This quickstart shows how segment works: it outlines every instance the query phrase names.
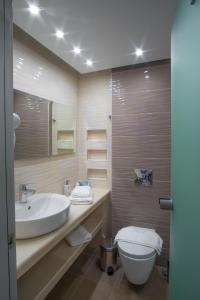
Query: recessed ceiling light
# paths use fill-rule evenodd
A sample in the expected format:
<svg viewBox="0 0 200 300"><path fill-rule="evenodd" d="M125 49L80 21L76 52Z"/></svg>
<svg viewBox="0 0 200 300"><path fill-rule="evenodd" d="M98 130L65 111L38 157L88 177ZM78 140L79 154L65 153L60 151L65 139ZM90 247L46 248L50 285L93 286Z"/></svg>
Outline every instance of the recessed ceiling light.
<svg viewBox="0 0 200 300"><path fill-rule="evenodd" d="M87 59L86 62L87 67L88 66L92 66L93 65L93 61L91 59Z"/></svg>
<svg viewBox="0 0 200 300"><path fill-rule="evenodd" d="M142 56L144 52L141 48L137 48L135 52L135 55L138 57Z"/></svg>
<svg viewBox="0 0 200 300"><path fill-rule="evenodd" d="M35 4L29 4L29 8L28 8L31 14L34 15L39 15L40 11L39 7Z"/></svg>
<svg viewBox="0 0 200 300"><path fill-rule="evenodd" d="M64 32L60 30L57 30L55 34L56 34L56 37L62 39L64 36Z"/></svg>
<svg viewBox="0 0 200 300"><path fill-rule="evenodd" d="M74 54L80 54L82 50L78 47L74 47L73 50Z"/></svg>

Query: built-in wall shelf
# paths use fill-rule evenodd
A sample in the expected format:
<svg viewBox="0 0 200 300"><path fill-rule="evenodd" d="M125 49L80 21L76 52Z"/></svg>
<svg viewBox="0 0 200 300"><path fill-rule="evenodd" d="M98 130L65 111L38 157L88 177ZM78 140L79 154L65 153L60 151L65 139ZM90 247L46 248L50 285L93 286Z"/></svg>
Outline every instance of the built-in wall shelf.
<svg viewBox="0 0 200 300"><path fill-rule="evenodd" d="M88 150L87 153L87 160L96 161L107 161L107 150Z"/></svg>
<svg viewBox="0 0 200 300"><path fill-rule="evenodd" d="M87 175L91 185L94 186L103 187L107 186L107 171L108 167L107 154L107 130L105 129L96 129L98 128L91 129L91 128L87 130L87 163L86 161L87 169Z"/></svg>
<svg viewBox="0 0 200 300"><path fill-rule="evenodd" d="M74 130L63 130L61 131L57 131L57 149L60 150L66 149L67 151L68 149L70 150L74 149Z"/></svg>
<svg viewBox="0 0 200 300"><path fill-rule="evenodd" d="M91 185L92 186L98 187L101 188L106 186L107 184L107 168L105 169L100 169L94 168L96 169L88 169L87 172L88 178Z"/></svg>
<svg viewBox="0 0 200 300"><path fill-rule="evenodd" d="M97 140L88 140L87 143L87 149L90 150L106 150L107 148L107 144L106 140L99 140L95 139Z"/></svg>
<svg viewBox="0 0 200 300"><path fill-rule="evenodd" d="M88 128L87 131L87 139L90 140L97 140L95 139L106 140L107 138L107 130L105 129L99 129L93 128L95 129Z"/></svg>
<svg viewBox="0 0 200 300"><path fill-rule="evenodd" d="M45 298L52 289L58 282L73 263L76 259L86 247L88 243L73 247L69 246L65 240L63 240L45 256L35 265L18 280L18 300L41 300ZM102 227L102 207L99 207L96 211L89 216L82 224L92 235L94 237Z"/></svg>
<svg viewBox="0 0 200 300"><path fill-rule="evenodd" d="M68 152L74 152L75 150L75 134L74 129L67 129L65 130L61 129L63 130L58 130L52 134L52 149L53 155L64 154Z"/></svg>
<svg viewBox="0 0 200 300"><path fill-rule="evenodd" d="M87 132L87 149L90 150L107 150L107 134L105 129L88 129Z"/></svg>
<svg viewBox="0 0 200 300"><path fill-rule="evenodd" d="M107 170L107 161L105 160L106 161L100 160L93 160L89 159L91 160L87 160L87 169L103 169Z"/></svg>

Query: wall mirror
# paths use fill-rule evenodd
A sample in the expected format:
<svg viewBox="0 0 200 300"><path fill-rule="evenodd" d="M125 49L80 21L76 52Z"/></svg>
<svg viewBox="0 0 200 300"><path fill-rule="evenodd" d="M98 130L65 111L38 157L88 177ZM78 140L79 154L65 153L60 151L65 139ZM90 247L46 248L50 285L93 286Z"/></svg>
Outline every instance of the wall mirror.
<svg viewBox="0 0 200 300"><path fill-rule="evenodd" d="M16 90L14 90L14 111L20 118L20 125L15 130L15 135L16 139L15 144L15 160L24 159L40 158L70 153L75 152L75 136L76 118L74 110L70 104L66 105L51 101L32 95Z"/></svg>

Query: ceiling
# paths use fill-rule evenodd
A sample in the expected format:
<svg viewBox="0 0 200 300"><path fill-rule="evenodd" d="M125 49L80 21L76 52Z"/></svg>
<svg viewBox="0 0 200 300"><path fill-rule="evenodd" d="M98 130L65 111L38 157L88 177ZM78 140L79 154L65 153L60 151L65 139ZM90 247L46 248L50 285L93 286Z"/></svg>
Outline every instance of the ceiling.
<svg viewBox="0 0 200 300"><path fill-rule="evenodd" d="M176 0L87 0L40 0L42 1L13 0L14 14L14 23L74 68L81 73L106 69L168 58L170 57L170 33L176 4ZM28 10L30 1L40 7L40 16L32 16ZM58 29L64 31L65 34L64 39L57 39L54 32ZM134 53L136 48L142 48L144 51L143 57L137 58ZM82 50L81 55L74 55L72 50L74 46L79 46ZM91 59L94 63L91 68L86 65L86 59Z"/></svg>

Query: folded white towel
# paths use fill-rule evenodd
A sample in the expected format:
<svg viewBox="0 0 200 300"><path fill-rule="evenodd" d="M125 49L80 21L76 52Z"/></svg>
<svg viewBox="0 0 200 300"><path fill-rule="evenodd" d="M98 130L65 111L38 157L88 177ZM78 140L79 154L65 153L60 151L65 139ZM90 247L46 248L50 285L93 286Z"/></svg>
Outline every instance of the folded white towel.
<svg viewBox="0 0 200 300"><path fill-rule="evenodd" d="M79 225L78 227L74 229L71 233L67 235L65 239L69 244L71 246L75 246L80 245L84 243L89 242L91 239L92 241L92 236L83 226Z"/></svg>
<svg viewBox="0 0 200 300"><path fill-rule="evenodd" d="M133 226L128 226L130 227L123 228L118 232L115 238L115 242L122 241L135 244L144 246L149 247L153 249L160 255L161 253L163 241L158 234L154 230L146 228L142 228Z"/></svg>
<svg viewBox="0 0 200 300"><path fill-rule="evenodd" d="M77 198L79 197L73 197L71 194L70 198L71 204L75 204L82 205L92 204L93 202L93 198L92 196L88 197L83 197Z"/></svg>
<svg viewBox="0 0 200 300"><path fill-rule="evenodd" d="M81 198L90 197L91 195L91 187L89 186L76 186L72 192L71 194L73 198L78 197L76 198Z"/></svg>

